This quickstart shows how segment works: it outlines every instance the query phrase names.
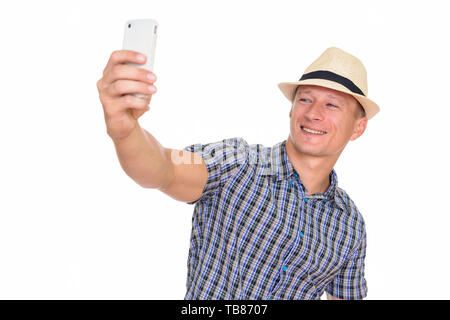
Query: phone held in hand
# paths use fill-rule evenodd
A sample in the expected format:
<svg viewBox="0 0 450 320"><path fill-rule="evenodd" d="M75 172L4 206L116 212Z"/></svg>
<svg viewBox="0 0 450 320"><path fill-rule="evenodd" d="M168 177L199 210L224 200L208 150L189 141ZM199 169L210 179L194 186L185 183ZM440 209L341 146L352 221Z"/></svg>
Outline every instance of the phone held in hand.
<svg viewBox="0 0 450 320"><path fill-rule="evenodd" d="M145 64L125 63L131 65L151 71L154 71L154 60L158 25L157 21L152 19L138 19L134 20L130 20L126 21L125 26L123 42L123 50L133 50L146 55L147 59ZM148 97L148 96L140 94L132 94L138 97Z"/></svg>

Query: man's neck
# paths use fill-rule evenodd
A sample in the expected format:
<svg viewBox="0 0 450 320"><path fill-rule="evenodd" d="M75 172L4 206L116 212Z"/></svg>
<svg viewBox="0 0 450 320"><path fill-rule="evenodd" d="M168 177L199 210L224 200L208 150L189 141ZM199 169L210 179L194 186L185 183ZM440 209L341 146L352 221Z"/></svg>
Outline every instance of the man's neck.
<svg viewBox="0 0 450 320"><path fill-rule="evenodd" d="M295 147L288 137L286 144L286 152L291 163L299 175L300 179L307 190L307 194L311 195L315 193L324 193L328 190L330 183L329 175L335 164L339 156L340 155L324 157L313 156L299 152Z"/></svg>

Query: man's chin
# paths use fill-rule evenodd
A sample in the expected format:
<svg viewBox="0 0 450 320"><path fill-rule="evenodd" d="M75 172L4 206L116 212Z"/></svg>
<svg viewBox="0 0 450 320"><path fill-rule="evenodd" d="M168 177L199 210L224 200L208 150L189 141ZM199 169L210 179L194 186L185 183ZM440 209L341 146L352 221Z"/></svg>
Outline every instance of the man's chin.
<svg viewBox="0 0 450 320"><path fill-rule="evenodd" d="M315 156L319 157L320 156L325 156L325 148L321 146L313 145L308 145L304 143L298 142L297 142L293 144L296 151L296 152L304 155Z"/></svg>
<svg viewBox="0 0 450 320"><path fill-rule="evenodd" d="M297 151L301 154L305 155L319 157L327 155L322 150L315 148L298 148Z"/></svg>

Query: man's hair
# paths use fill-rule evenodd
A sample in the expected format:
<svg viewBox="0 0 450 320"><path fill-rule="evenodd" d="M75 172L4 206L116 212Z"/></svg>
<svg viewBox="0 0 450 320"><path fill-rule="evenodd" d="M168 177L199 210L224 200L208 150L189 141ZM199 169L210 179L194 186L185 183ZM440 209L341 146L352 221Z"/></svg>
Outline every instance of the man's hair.
<svg viewBox="0 0 450 320"><path fill-rule="evenodd" d="M355 98L354 98L357 104L356 110L355 113L355 117L358 119L362 118L366 116L366 114L365 110L359 101ZM296 89L294 93L294 99L296 96L297 92L300 87L300 84Z"/></svg>
<svg viewBox="0 0 450 320"><path fill-rule="evenodd" d="M357 119L365 117L366 115L365 109L364 109L359 101L355 99L357 103L357 106L355 115Z"/></svg>

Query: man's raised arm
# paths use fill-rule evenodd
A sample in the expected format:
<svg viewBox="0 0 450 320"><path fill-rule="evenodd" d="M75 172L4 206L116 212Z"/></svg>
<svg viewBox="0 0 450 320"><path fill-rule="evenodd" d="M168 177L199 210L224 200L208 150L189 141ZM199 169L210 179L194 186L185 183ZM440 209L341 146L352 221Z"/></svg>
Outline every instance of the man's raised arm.
<svg viewBox="0 0 450 320"><path fill-rule="evenodd" d="M102 103L107 131L114 143L121 166L130 178L143 187L158 189L175 199L182 201L194 201L200 197L207 180L207 172L204 160L185 163L175 160L187 158L180 155L181 151L165 148L148 132L139 125L138 118L148 111L152 95L157 91L154 85L156 78L152 72L125 64L129 62L143 64L146 60L138 60L139 53L127 50L120 50L112 53L103 73L103 77L97 82L97 86L101 103ZM189 157L193 160L193 154L187 151L182 151ZM146 96L140 97L132 96L131 93L138 93ZM178 157L174 157L178 152Z"/></svg>

